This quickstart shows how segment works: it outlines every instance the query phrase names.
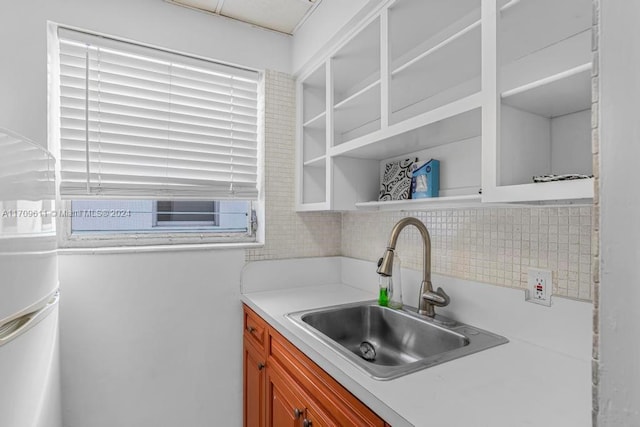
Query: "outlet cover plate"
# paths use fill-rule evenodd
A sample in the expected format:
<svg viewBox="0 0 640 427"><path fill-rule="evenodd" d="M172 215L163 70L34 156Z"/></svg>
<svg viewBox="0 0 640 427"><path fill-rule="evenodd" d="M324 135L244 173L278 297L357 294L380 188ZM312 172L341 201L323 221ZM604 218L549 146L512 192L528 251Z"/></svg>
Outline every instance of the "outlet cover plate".
<svg viewBox="0 0 640 427"><path fill-rule="evenodd" d="M552 276L552 272L549 270L534 268L528 268L528 284L525 296L526 301L547 306L551 306L551 298L553 289Z"/></svg>

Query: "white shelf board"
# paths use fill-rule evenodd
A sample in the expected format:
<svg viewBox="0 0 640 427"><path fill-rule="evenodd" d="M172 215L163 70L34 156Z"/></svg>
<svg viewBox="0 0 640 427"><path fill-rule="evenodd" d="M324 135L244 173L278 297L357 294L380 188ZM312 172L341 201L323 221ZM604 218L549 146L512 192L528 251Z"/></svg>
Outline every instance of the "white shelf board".
<svg viewBox="0 0 640 427"><path fill-rule="evenodd" d="M550 118L588 109L591 107L591 64L587 63L566 71L502 93L502 101L507 105L539 115Z"/></svg>
<svg viewBox="0 0 640 427"><path fill-rule="evenodd" d="M337 104L334 106L334 127L336 132L340 133L344 133L357 128L365 124L379 119L381 111L380 106L380 81L378 80Z"/></svg>
<svg viewBox="0 0 640 427"><path fill-rule="evenodd" d="M430 198L389 201L360 202L355 204L358 209L365 210L413 210L434 208L463 207L475 207L480 206L482 196L479 193L474 195L451 196Z"/></svg>
<svg viewBox="0 0 640 427"><path fill-rule="evenodd" d="M425 58L450 44L456 40L462 37L476 28L479 28L481 24L481 20L476 20L471 24L462 29L434 46L433 46L397 67L391 72L392 77L394 77L398 74L408 69L418 63Z"/></svg>
<svg viewBox="0 0 640 427"><path fill-rule="evenodd" d="M477 93L467 97L377 131L330 148L329 153L331 157L342 156L381 160L472 137L480 135L481 129L481 117L482 93Z"/></svg>
<svg viewBox="0 0 640 427"><path fill-rule="evenodd" d="M526 202L560 201L567 200L575 200L588 203L593 199L594 193L594 178L583 179L560 181L498 186L490 192L485 191L483 197L484 202L499 203Z"/></svg>
<svg viewBox="0 0 640 427"><path fill-rule="evenodd" d="M302 125L306 128L317 129L321 129L326 127L326 111L324 111L313 117Z"/></svg>
<svg viewBox="0 0 640 427"><path fill-rule="evenodd" d="M326 157L327 156L324 155L313 158L304 162L303 165L305 167L325 167L326 165L325 160L326 162Z"/></svg>
<svg viewBox="0 0 640 427"><path fill-rule="evenodd" d="M325 202L318 202L316 203L301 203L297 204L296 209L296 211L301 212L324 211L328 210L329 209L329 205Z"/></svg>

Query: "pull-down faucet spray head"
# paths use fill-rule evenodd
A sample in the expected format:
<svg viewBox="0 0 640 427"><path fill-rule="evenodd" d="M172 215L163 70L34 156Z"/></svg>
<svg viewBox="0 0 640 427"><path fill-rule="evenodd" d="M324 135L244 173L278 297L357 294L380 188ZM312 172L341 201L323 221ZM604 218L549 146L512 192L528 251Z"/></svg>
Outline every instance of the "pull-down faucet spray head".
<svg viewBox="0 0 640 427"><path fill-rule="evenodd" d="M392 273L394 257L394 249L387 248L382 258L379 259L377 273L382 276L387 277L391 277Z"/></svg>

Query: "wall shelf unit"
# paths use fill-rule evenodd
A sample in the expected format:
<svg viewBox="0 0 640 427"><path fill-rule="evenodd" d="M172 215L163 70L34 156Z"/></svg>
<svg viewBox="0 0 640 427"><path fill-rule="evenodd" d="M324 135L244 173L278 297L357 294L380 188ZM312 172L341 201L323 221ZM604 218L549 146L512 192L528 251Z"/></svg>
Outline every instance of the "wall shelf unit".
<svg viewBox="0 0 640 427"><path fill-rule="evenodd" d="M532 183L532 176L555 174L591 174L591 0L412 0L390 0L371 13L311 69L298 77L299 108L298 143L298 210L404 210L479 205L483 203L538 203L584 201L593 197L593 179ZM433 158L440 160L440 198L378 202L380 179L388 162L417 157L421 163Z"/></svg>
<svg viewBox="0 0 640 427"><path fill-rule="evenodd" d="M496 138L486 138L487 158L484 162L483 201L492 202L587 199L593 197L593 179L537 183L532 182L533 176L576 174L590 176L592 172L591 137L591 61L591 0L568 0L561 2L546 0L529 1L522 0L494 14L495 39L486 38L484 49L494 49L500 61L492 65L495 70L495 76L489 66L484 72L495 97L494 112L499 121L487 120L485 125Z"/></svg>

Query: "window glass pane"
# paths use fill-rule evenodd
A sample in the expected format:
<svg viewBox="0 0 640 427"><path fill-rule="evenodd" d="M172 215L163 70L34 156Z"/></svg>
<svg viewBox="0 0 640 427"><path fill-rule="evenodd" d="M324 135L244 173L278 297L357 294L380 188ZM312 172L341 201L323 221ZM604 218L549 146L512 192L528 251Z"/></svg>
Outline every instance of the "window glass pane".
<svg viewBox="0 0 640 427"><path fill-rule="evenodd" d="M242 200L202 201L165 201L143 200L77 200L71 202L71 210L65 214L71 217L71 232L76 235L85 234L146 233L194 232L247 234L249 230L249 222L251 214L251 201Z"/></svg>
<svg viewBox="0 0 640 427"><path fill-rule="evenodd" d="M196 224L200 223L210 225L218 225L219 203L212 201L157 201L157 214L156 218L158 225L165 223L173 223L180 222L188 224Z"/></svg>

